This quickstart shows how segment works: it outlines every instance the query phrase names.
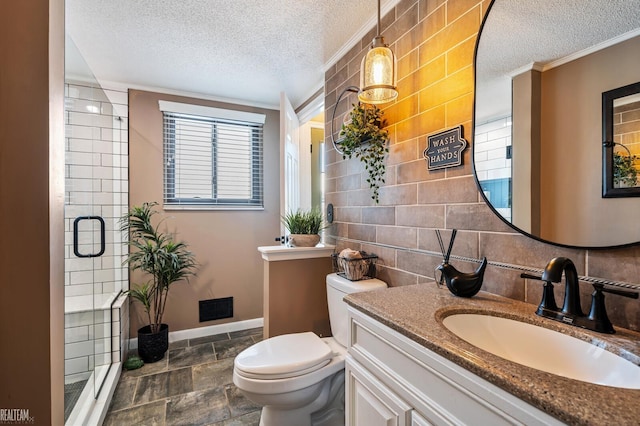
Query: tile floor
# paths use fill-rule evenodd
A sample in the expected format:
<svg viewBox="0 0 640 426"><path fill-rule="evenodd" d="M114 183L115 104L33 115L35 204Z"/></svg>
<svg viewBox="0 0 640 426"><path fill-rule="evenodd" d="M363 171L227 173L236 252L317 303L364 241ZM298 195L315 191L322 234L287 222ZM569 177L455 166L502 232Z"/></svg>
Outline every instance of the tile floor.
<svg viewBox="0 0 640 426"><path fill-rule="evenodd" d="M239 426L259 424L261 408L244 397L232 383L233 359L240 351L262 339L262 327L246 330L221 334L171 343L165 358L159 362L148 364L137 370L123 371L115 392L103 426L153 425L164 426L176 425L203 426Z"/></svg>

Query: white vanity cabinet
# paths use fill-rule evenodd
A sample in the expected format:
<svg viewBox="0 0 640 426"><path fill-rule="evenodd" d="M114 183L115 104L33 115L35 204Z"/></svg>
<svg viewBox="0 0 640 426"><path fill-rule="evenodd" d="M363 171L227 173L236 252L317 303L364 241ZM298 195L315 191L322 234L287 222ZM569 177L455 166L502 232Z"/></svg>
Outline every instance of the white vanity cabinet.
<svg viewBox="0 0 640 426"><path fill-rule="evenodd" d="M348 382L347 387L349 391L347 399L349 403L351 424L358 425L373 425L404 426L409 424L412 408L398 396L375 377L356 362L346 364L346 375Z"/></svg>
<svg viewBox="0 0 640 426"><path fill-rule="evenodd" d="M346 424L351 426L396 425L424 426L429 425L503 425L508 424L545 425L561 425L558 420L426 348L357 310L349 306L349 344L346 362Z"/></svg>

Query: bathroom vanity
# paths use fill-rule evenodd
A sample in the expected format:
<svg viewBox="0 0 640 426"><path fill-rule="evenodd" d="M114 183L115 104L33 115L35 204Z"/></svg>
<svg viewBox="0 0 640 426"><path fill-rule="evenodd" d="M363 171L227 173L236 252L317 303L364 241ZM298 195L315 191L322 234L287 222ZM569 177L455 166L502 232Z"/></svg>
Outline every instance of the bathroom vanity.
<svg viewBox="0 0 640 426"><path fill-rule="evenodd" d="M422 284L349 295L345 299L349 306L350 335L346 371L346 425L388 424L392 425L469 424L525 424L529 425L580 424L637 424L640 420L640 390L598 385L566 378L515 363L482 350L459 338L443 326L442 320L452 314L481 312L486 315L499 316L537 325L567 334L610 351L640 367L640 333L618 328L615 335L598 334L535 316L535 306L483 292L470 299L458 298L432 284Z"/></svg>

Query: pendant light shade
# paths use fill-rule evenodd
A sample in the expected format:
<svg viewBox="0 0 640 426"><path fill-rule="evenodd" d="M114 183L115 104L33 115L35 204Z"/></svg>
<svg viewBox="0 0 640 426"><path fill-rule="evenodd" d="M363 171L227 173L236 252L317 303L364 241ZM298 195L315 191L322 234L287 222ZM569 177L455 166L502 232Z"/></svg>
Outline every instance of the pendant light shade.
<svg viewBox="0 0 640 426"><path fill-rule="evenodd" d="M396 60L394 55L390 48L384 45L383 38L379 36L374 39L372 47L363 59L361 67L361 79L360 83L361 91L358 96L361 102L372 104L380 104L390 102L397 98L398 94L396 87L395 75L396 67Z"/></svg>
<svg viewBox="0 0 640 426"><path fill-rule="evenodd" d="M359 100L364 103L373 104L380 104L390 102L397 98L398 94L396 87L396 59L391 49L384 43L384 39L380 34L380 0L378 0L378 18L377 35L373 40L371 48L363 59L361 64L360 85L361 90L358 95Z"/></svg>

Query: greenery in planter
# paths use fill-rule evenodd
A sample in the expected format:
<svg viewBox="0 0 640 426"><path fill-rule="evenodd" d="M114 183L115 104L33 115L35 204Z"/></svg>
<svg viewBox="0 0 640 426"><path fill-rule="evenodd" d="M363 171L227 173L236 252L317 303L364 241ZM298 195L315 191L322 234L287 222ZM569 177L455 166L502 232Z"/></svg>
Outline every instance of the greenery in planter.
<svg viewBox="0 0 640 426"><path fill-rule="evenodd" d="M282 221L287 230L292 234L318 234L324 228L322 212L317 207L308 211L298 210L295 212L288 212L282 219Z"/></svg>
<svg viewBox="0 0 640 426"><path fill-rule="evenodd" d="M126 261L132 270L139 270L150 275L150 281L137 285L128 291L130 296L142 304L147 315L152 334L160 331L168 294L170 288L173 283L185 279L194 274L196 263L194 254L188 250L186 243L174 241L172 236L159 230L162 220L154 227L152 219L157 212L155 208L157 202L146 202L139 206L134 206L126 215L121 218L121 230L129 235L128 243L132 250L128 253Z"/></svg>
<svg viewBox="0 0 640 426"><path fill-rule="evenodd" d="M387 145L388 137L388 131L381 129L385 126L382 117L383 113L377 106L358 103L353 105L350 115L350 121L342 125L338 142L339 146L342 151L343 159L350 159L354 156L364 163L368 176L367 181L372 191L372 198L377 204L379 200L379 186L385 182L384 176L386 171L384 160L385 154L389 152Z"/></svg>
<svg viewBox="0 0 640 426"><path fill-rule="evenodd" d="M635 161L640 160L640 157L635 155L623 155L617 152L614 152L613 163L614 161L614 184L618 185L622 184L627 187L637 187L639 170L634 165Z"/></svg>

